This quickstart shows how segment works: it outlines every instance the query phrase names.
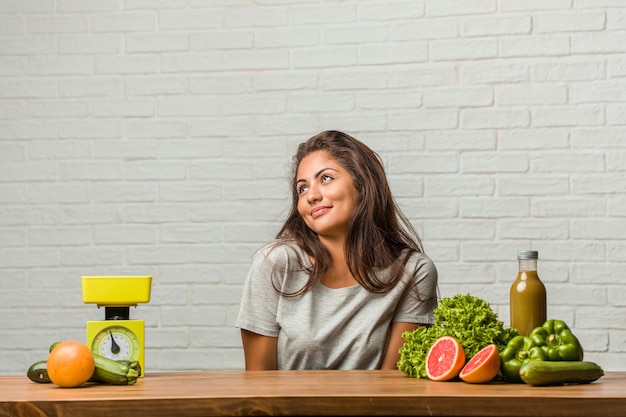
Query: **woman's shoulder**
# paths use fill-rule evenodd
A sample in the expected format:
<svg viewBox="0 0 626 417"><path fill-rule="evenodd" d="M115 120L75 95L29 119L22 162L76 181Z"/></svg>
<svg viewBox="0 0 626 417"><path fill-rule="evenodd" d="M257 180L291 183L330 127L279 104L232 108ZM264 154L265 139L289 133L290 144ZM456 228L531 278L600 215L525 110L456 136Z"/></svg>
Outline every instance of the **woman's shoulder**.
<svg viewBox="0 0 626 417"><path fill-rule="evenodd" d="M289 263L292 261L296 260L300 261L306 257L306 252L295 243L296 242L281 240L275 240L265 244L257 250L255 256L257 259L261 258L269 261L274 264Z"/></svg>
<svg viewBox="0 0 626 417"><path fill-rule="evenodd" d="M411 271L420 272L424 274L437 274L437 270L436 266L434 262L429 256L422 252L416 252L418 251L412 253L407 262L407 268Z"/></svg>

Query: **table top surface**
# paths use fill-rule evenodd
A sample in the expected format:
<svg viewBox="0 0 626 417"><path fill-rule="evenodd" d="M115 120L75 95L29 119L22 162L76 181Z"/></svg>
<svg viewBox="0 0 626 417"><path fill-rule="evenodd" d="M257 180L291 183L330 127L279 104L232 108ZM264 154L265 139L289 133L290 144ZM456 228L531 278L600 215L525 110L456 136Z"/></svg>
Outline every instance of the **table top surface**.
<svg viewBox="0 0 626 417"><path fill-rule="evenodd" d="M59 388L52 384L39 384L32 382L25 376L0 376L0 416L116 416L174 416L178 417L212 415L415 415L513 416L517 415L582 416L589 415L626 416L626 372L610 372L592 384L539 387L508 383L469 384L461 381L441 382L410 378L399 371L204 371L194 372L149 373L132 386L118 386L99 384L87 384L78 388Z"/></svg>

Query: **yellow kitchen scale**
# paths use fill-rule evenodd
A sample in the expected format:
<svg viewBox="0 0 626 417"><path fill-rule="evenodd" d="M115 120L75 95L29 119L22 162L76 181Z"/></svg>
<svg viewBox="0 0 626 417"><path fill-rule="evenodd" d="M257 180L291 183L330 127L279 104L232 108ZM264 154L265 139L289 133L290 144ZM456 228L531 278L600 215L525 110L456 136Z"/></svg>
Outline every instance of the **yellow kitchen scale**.
<svg viewBox="0 0 626 417"><path fill-rule="evenodd" d="M98 308L105 307L105 320L87 322L87 345L93 352L105 357L116 360L138 361L141 368L141 376L144 376L144 320L130 320L130 307L136 307L138 303L148 303L150 298L152 276L82 276L82 283L83 303L88 304L97 304Z"/></svg>

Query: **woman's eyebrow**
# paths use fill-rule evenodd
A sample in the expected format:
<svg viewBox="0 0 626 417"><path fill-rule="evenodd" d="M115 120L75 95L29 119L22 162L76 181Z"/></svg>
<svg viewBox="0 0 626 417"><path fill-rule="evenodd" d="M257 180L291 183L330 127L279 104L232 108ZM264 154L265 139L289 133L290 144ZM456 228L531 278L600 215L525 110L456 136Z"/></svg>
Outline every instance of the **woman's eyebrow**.
<svg viewBox="0 0 626 417"><path fill-rule="evenodd" d="M338 171L330 167L325 167L327 168L323 168L317 172L314 176L314 178L316 178L320 176L324 171L329 170ZM306 180L304 179L299 179L296 181L296 185L297 184L301 182L306 182Z"/></svg>

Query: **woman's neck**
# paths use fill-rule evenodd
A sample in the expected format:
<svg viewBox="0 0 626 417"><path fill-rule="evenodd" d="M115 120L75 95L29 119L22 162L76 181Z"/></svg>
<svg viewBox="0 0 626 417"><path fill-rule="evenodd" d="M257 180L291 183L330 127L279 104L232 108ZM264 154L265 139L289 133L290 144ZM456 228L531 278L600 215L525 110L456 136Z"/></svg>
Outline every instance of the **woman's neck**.
<svg viewBox="0 0 626 417"><path fill-rule="evenodd" d="M324 285L330 288L341 288L356 285L357 281L351 273L346 260L344 246L344 241L331 240L333 241L324 240L322 242L329 252L331 257L331 265L320 280Z"/></svg>

